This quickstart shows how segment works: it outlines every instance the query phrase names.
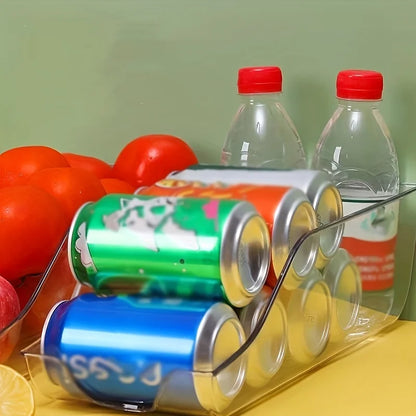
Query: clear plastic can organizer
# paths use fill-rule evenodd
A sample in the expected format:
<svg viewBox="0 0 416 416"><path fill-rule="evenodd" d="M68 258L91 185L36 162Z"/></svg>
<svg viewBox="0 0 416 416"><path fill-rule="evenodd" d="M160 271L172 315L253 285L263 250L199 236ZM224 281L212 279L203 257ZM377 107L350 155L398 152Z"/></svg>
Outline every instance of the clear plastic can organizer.
<svg viewBox="0 0 416 416"><path fill-rule="evenodd" d="M41 333L35 339L17 341L15 348L20 350L23 341L32 342L22 350L29 379L43 395L55 400L94 402L98 405L129 412L158 412L203 415L230 415L241 411L286 387L310 371L358 345L397 320L403 310L410 284L415 247L416 223L412 213L416 204L416 186L403 184L400 194L310 231L294 242L282 270L276 271L277 281L274 287L264 286L248 304L238 308L220 298L212 300L133 296L128 294L95 294L89 287L80 294L80 285L74 280L71 293L51 306ZM382 289L368 290L371 284L363 287L361 276L362 258L352 253L342 244L321 268L314 267L304 276L293 276L292 263L300 250L304 250L323 233L342 227L350 221L361 222L377 228L384 232L386 227L398 225L389 244L394 250L394 255L379 256L376 280L381 278L386 281ZM60 256L68 257L64 243L44 277L45 286L53 274L58 272ZM18 320L0 334L0 339L23 325L29 311L24 311ZM43 288L39 287L31 306L41 301ZM396 219L385 213L399 213Z"/></svg>
<svg viewBox="0 0 416 416"><path fill-rule="evenodd" d="M22 349L39 338L43 327L44 322L51 308L58 302L64 299L69 299L87 290L75 281L70 271L68 263L67 246L67 237L65 237L56 253L43 274L39 275L31 275L24 278L30 279L30 290L32 291L17 317L8 325L0 331L0 364L7 364L22 373L27 373L27 368L24 357L21 353Z"/></svg>

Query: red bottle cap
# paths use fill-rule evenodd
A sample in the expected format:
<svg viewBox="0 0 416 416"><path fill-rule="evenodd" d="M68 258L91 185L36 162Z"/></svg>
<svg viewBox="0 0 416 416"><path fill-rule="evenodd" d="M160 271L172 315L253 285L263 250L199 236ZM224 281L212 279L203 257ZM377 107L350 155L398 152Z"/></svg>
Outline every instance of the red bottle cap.
<svg viewBox="0 0 416 416"><path fill-rule="evenodd" d="M247 67L239 69L238 74L238 93L242 94L259 93L277 93L282 91L282 77L281 68L274 66L267 66L263 67Z"/></svg>
<svg viewBox="0 0 416 416"><path fill-rule="evenodd" d="M383 75L379 72L367 70L345 70L338 73L336 84L337 98L355 100L379 100L382 98L383 84Z"/></svg>

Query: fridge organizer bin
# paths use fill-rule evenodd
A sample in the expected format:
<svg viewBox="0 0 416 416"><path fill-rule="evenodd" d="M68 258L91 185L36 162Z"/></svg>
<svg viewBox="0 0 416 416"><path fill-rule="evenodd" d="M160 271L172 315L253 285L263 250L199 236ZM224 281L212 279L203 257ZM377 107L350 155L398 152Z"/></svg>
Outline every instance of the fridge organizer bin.
<svg viewBox="0 0 416 416"><path fill-rule="evenodd" d="M198 371L178 369L164 373L163 362L149 362L140 373L128 374L102 357L95 357L95 361L79 356L77 369L68 365L67 357L58 358L41 354L41 339L37 340L23 350L30 379L39 392L54 400L93 402L122 411L137 412L159 412L202 415L229 415L237 413L274 394L329 360L348 352L364 341L377 340L376 334L397 320L404 306L411 278L415 246L416 224L412 216L416 202L415 185L402 186L401 194L356 212L328 225L322 226L310 232L295 243L280 274L277 285L272 289L265 288L246 308L236 311L248 338L228 357L217 353L211 364ZM284 284L290 277L290 266L297 253L309 239L371 214L378 219L390 204L399 204L398 232L394 250L394 275L393 286L370 293L362 288L359 270L349 253L343 248L339 248L333 258L320 270L315 269L306 276L299 278L297 286ZM115 390L138 392L136 399L99 396L100 382L107 382L111 378ZM54 273L53 264L48 273ZM393 272L388 266L385 273ZM126 387L120 389L120 382Z"/></svg>
<svg viewBox="0 0 416 416"><path fill-rule="evenodd" d="M49 311L56 302L66 299L70 299L86 289L76 282L71 273L68 265L67 244L67 237L65 237L61 243L59 248L43 274L38 276L27 276L26 279L33 279L34 284L32 288L33 292L15 320L6 327L0 331L0 364L5 364L14 368L23 374L27 373L27 368L24 357L20 352L25 347L39 338L44 322Z"/></svg>

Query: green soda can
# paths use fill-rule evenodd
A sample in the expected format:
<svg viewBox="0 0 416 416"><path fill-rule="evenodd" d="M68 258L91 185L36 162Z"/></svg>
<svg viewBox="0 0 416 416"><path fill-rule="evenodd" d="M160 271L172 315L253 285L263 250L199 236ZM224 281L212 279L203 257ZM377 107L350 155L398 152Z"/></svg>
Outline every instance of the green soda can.
<svg viewBox="0 0 416 416"><path fill-rule="evenodd" d="M172 296L186 298L226 299L233 307L244 307L264 286L270 265L270 237L266 223L251 203L244 201L220 199L167 197L121 194L109 194L94 203L87 203L79 209L72 222L68 239L69 264L76 279L82 283L91 286L97 294L140 294L146 296Z"/></svg>

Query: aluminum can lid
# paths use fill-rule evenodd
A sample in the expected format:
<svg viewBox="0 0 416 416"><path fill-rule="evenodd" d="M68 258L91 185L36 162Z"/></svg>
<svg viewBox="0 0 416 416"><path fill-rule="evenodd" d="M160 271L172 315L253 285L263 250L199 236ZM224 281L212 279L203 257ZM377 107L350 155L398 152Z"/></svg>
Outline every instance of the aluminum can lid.
<svg viewBox="0 0 416 416"><path fill-rule="evenodd" d="M219 412L226 408L232 400L240 391L244 383L246 374L246 358L244 354L238 357L216 375L212 373L215 369L240 348L245 341L245 335L241 324L236 314L232 308L224 303L217 302L206 313L199 327L197 335L193 366L194 370L193 374L195 390L198 400L203 408Z"/></svg>
<svg viewBox="0 0 416 416"><path fill-rule="evenodd" d="M287 307L288 322L290 322L290 329L288 332L288 344L291 355L296 361L306 363L311 361L322 353L325 349L329 340L329 333L331 321L331 313L332 301L329 288L319 271L314 268L299 287L289 292Z"/></svg>
<svg viewBox="0 0 416 416"><path fill-rule="evenodd" d="M270 301L272 292L270 288L264 287L262 291L255 297L251 303L241 310L239 317L247 337L254 333L255 337L248 348L246 381L249 386L256 387L260 387L266 384L279 370L284 360L286 354L287 340L287 321L286 312L282 303L279 299L275 299L268 309L267 315L259 331L257 327L262 319Z"/></svg>
<svg viewBox="0 0 416 416"><path fill-rule="evenodd" d="M232 305L238 307L242 307L248 304L255 295L260 292L265 283L269 271L271 254L270 253L270 236L266 223L251 203L242 200L232 211L223 229L224 237L221 244L220 266L221 274L221 281L223 285L226 296Z"/></svg>
<svg viewBox="0 0 416 416"><path fill-rule="evenodd" d="M345 249L339 248L334 256L324 268L322 274L329 287L333 300L333 308L331 330L331 340L344 338L354 325L357 319L362 296L362 292L360 272L358 267Z"/></svg>

